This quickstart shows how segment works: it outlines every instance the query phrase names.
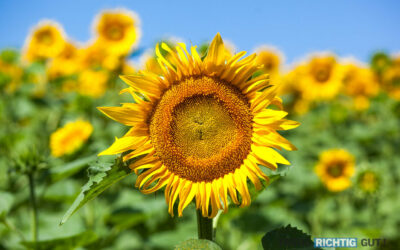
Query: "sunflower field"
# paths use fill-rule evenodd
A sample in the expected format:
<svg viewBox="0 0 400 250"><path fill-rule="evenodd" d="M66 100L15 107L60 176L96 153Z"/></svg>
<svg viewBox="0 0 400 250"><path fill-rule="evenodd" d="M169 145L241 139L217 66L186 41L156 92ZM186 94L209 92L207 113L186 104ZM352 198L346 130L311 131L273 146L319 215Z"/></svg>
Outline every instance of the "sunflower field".
<svg viewBox="0 0 400 250"><path fill-rule="evenodd" d="M314 249L315 238L357 238L360 249L400 249L400 92L400 55L375 52L368 63L352 58L342 58L329 52L315 52L288 66L284 61L284 52L269 46L261 46L246 54L218 33L206 43L186 44L173 37L140 46L141 28L138 14L126 9L107 9L93 19L93 38L85 42L70 39L59 22L43 19L28 33L23 50L1 49L0 58L0 249L275 249ZM362 239L368 239L369 245L361 245Z"/></svg>

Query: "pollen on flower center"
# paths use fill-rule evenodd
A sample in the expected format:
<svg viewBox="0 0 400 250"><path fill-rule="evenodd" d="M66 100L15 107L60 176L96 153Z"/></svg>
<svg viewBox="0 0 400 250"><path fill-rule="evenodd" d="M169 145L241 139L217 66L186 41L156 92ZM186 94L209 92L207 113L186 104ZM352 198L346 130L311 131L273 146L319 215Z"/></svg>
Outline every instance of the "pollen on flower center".
<svg viewBox="0 0 400 250"><path fill-rule="evenodd" d="M210 181L217 179L239 168L250 151L251 147L252 125L252 117L247 99L234 87L218 79L205 76L198 76L185 79L173 85L164 94L155 108L150 121L150 136L157 155L169 170L181 177L195 182Z"/></svg>
<svg viewBox="0 0 400 250"><path fill-rule="evenodd" d="M193 96L195 97L188 98L182 103L178 105L175 109L174 119L172 125L173 140L178 148L180 148L185 157L208 158L221 151L229 144L236 139L237 129L234 121L230 116L225 107L215 98L211 96Z"/></svg>

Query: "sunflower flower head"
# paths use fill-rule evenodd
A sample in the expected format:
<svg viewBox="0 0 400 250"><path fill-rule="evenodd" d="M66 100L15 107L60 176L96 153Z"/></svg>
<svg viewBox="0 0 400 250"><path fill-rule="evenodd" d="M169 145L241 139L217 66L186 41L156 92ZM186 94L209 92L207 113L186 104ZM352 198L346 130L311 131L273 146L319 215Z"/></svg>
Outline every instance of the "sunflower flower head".
<svg viewBox="0 0 400 250"><path fill-rule="evenodd" d="M380 179L378 175L375 172L368 170L360 174L359 178L358 179L358 184L361 189L362 190L367 193L372 193L378 189L380 183Z"/></svg>
<svg viewBox="0 0 400 250"><path fill-rule="evenodd" d="M364 110L369 108L369 98L377 95L379 91L379 84L374 73L370 69L366 68L360 67L354 64L350 64L345 66L344 87L346 95L353 97L354 106L356 110Z"/></svg>
<svg viewBox="0 0 400 250"><path fill-rule="evenodd" d="M139 25L139 19L137 15L133 12L126 10L120 9L122 10L107 10L103 12L96 18L94 26L95 26L95 31L97 35L97 39L96 44L107 49L111 54L118 55L125 55L129 53L132 49L136 47L140 38L141 33Z"/></svg>
<svg viewBox="0 0 400 250"><path fill-rule="evenodd" d="M315 168L316 173L327 188L329 190L333 192L339 192L344 190L348 188L351 184L350 177L352 177L355 171L354 164L354 157L350 153L343 149L332 149L323 152L320 156L319 161Z"/></svg>
<svg viewBox="0 0 400 250"><path fill-rule="evenodd" d="M108 50L101 46L98 46L98 44L89 44L88 46L84 47L79 50L79 66L84 69L91 69L96 70L101 69L105 69L109 71L114 71L121 66L123 62L122 57L114 55L115 54L110 54Z"/></svg>
<svg viewBox="0 0 400 250"><path fill-rule="evenodd" d="M62 27L57 23L53 21L48 20L44 20L34 27L31 33L28 37L26 41L24 58L29 61L34 61L47 59L56 57L58 55L62 52L66 43L65 39L65 35Z"/></svg>
<svg viewBox="0 0 400 250"><path fill-rule="evenodd" d="M94 98L98 98L102 97L105 93L107 89L108 76L107 72L106 72L102 70L93 70L89 69L82 72L81 72L78 78L77 86L77 90L79 94L90 97Z"/></svg>
<svg viewBox="0 0 400 250"><path fill-rule="evenodd" d="M60 157L64 155L68 155L73 153L78 150L82 146L84 142L88 140L93 130L92 126L89 122L81 120L76 121L67 123L64 127L60 128L51 134L50 139L50 144L51 154L55 157Z"/></svg>
<svg viewBox="0 0 400 250"><path fill-rule="evenodd" d="M333 55L326 54L328 55L318 55L312 56L309 62L300 65L294 69L295 76L295 87L300 93L302 98L312 101L330 100L337 96L342 86L343 71Z"/></svg>
<svg viewBox="0 0 400 250"><path fill-rule="evenodd" d="M0 58L0 90L4 85L5 89L9 92L12 92L16 90L19 86L21 82L23 75L23 70L17 63L13 62L8 62Z"/></svg>
<svg viewBox="0 0 400 250"><path fill-rule="evenodd" d="M174 215L174 204L179 200L177 208L178 215L182 216L183 209L193 200L203 216L213 218L219 210L228 211L228 195L233 203L248 206L251 200L247 184L248 178L258 189L263 188L260 179L268 181L268 177L263 173L258 164L274 170L281 164L290 164L275 149L295 150L294 146L280 135L276 130L286 130L299 126L297 122L284 119L287 113L281 110L268 109L270 103L281 108L281 99L276 96L277 88L270 85L266 74L252 77L259 68L254 54L244 58L245 52L240 52L232 56L228 55L221 38L218 33L211 43L206 56L202 60L194 45L189 49L181 42L173 49L164 43L156 46L157 59L163 72L162 77L150 71L140 71L135 75L121 76L130 87L122 91L131 94L136 103L126 103L119 107L104 107L98 108L107 116L132 128L123 137L118 139L99 155L111 155L129 151L123 158L124 162L141 155L140 159L130 164L130 168L139 175L135 184L145 194L152 193L164 187L169 213ZM160 54L160 47L168 52L169 57ZM137 93L143 94L145 98L141 98Z"/></svg>
<svg viewBox="0 0 400 250"><path fill-rule="evenodd" d="M281 66L283 62L283 57L282 53L278 50L274 48L266 46L260 46L260 47L256 49L257 55L257 62L261 65L263 65L262 68L265 72L273 75L278 74Z"/></svg>
<svg viewBox="0 0 400 250"><path fill-rule="evenodd" d="M393 65L386 70L383 74L383 89L387 92L389 96L396 100L400 100L400 63L394 63Z"/></svg>
<svg viewBox="0 0 400 250"><path fill-rule="evenodd" d="M66 43L63 50L62 49L61 53L52 60L51 61L47 69L47 73L50 79L58 78L59 77L71 75L77 73L79 70L79 66L78 62L79 58L79 50L74 44L70 43Z"/></svg>

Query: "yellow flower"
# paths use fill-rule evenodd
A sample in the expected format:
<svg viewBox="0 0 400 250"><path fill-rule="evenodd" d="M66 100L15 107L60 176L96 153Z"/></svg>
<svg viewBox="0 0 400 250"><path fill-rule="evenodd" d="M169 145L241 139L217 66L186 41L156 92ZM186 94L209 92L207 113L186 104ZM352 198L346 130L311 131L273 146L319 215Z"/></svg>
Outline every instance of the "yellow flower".
<svg viewBox="0 0 400 250"><path fill-rule="evenodd" d="M274 75L279 73L281 64L282 64L283 58L282 53L276 49L271 47L263 46L260 47L256 49L257 55L257 63L264 66L261 68L267 73L272 74Z"/></svg>
<svg viewBox="0 0 400 250"><path fill-rule="evenodd" d="M57 22L46 20L42 21L36 26L28 37L26 41L24 58L29 61L43 60L44 59L53 58L60 54L63 50L66 43L65 38L64 32L61 26Z"/></svg>
<svg viewBox="0 0 400 250"><path fill-rule="evenodd" d="M122 63L122 74L129 75L127 74L132 74L136 73L136 69L135 68L131 62L126 61Z"/></svg>
<svg viewBox="0 0 400 250"><path fill-rule="evenodd" d="M313 101L326 100L330 100L337 96L342 86L343 72L341 68L337 63L335 57L328 55L324 56L313 56L307 64L303 64L297 67L293 72L296 76L295 77L295 82L293 87L300 92L302 98Z"/></svg>
<svg viewBox="0 0 400 250"><path fill-rule="evenodd" d="M256 49L257 55L257 63L261 65L263 65L262 69L264 72L269 74L271 83L274 84L280 83L279 95L280 95L288 93L289 89L283 84L282 83L281 74L280 76L281 66L283 63L283 58L284 60L282 53L278 50L272 47L265 46L261 46Z"/></svg>
<svg viewBox="0 0 400 250"><path fill-rule="evenodd" d="M131 50L137 46L140 36L139 20L136 14L130 11L124 10L108 10L103 12L96 18L95 25L96 32L98 36L96 43L97 45L107 49L111 54L122 55L128 54Z"/></svg>
<svg viewBox="0 0 400 250"><path fill-rule="evenodd" d="M9 63L4 61L0 59L0 85L5 85L6 89L8 92L12 92L16 90L20 84L23 74L23 69L18 65L14 63Z"/></svg>
<svg viewBox="0 0 400 250"><path fill-rule="evenodd" d="M157 61L157 60L156 56L149 52L150 53L146 53L143 55L142 56L140 60L142 65L141 68L147 71L153 72L154 73L158 75L162 75L163 73L161 67Z"/></svg>
<svg viewBox="0 0 400 250"><path fill-rule="evenodd" d="M377 95L379 91L379 84L373 72L369 69L360 67L354 64L345 65L344 86L345 93L350 96L354 98L354 105L355 109L360 110L364 110L369 108L369 98Z"/></svg>
<svg viewBox="0 0 400 250"><path fill-rule="evenodd" d="M93 130L92 126L89 122L81 120L76 121L67 123L64 127L58 129L53 133L51 134L50 139L50 145L51 153L54 157L58 157L71 154L78 150L83 144L90 136Z"/></svg>
<svg viewBox="0 0 400 250"><path fill-rule="evenodd" d="M82 68L87 69L99 69L103 68L111 71L116 70L120 66L122 62L122 58L118 56L110 54L106 49L102 47L95 44L93 44L83 48L79 52L79 63Z"/></svg>
<svg viewBox="0 0 400 250"><path fill-rule="evenodd" d="M91 97L96 98L102 97L105 93L107 89L108 74L106 72L99 70L101 71L90 70L86 70L82 72L81 72L78 79L78 85L77 87L78 93L82 95Z"/></svg>
<svg viewBox="0 0 400 250"><path fill-rule="evenodd" d="M375 173L371 171L365 171L365 172L361 174L358 180L358 183L361 189L366 192L370 193L376 191L379 185L379 179L376 173Z"/></svg>
<svg viewBox="0 0 400 250"><path fill-rule="evenodd" d="M300 124L283 118L288 114L281 110L266 109L271 103L281 107L281 99L276 96L277 88L269 84L267 75L263 74L254 78L251 77L259 68L254 54L241 60L246 52L240 52L231 57L227 55L221 36L217 34L209 47L207 55L202 61L195 46L191 46L189 54L185 44L181 43L173 50L163 42L161 47L169 53L169 60L160 53L160 45L156 46L157 59L161 63L163 72L162 77L150 71L140 71L135 75L121 76L130 87L122 91L130 93L136 103L126 103L119 107L104 107L98 108L107 116L132 128L121 138L116 140L110 147L98 155L111 155L133 150L123 157L124 161L140 156L140 159L129 165L138 175L136 186L147 194L165 187L165 197L169 208L169 212L172 216L174 204L179 198L178 215L182 216L183 209L195 198L196 208L202 211L203 216L214 217L220 209L228 210L228 193L234 203L243 206L249 205L251 199L247 185L247 177L258 189L262 187L259 178L269 181L257 164L261 164L268 168L275 170L278 164L290 164L275 149L295 150L294 146L276 131L296 128ZM145 96L145 101L135 93L139 92Z"/></svg>
<svg viewBox="0 0 400 250"><path fill-rule="evenodd" d="M384 72L383 77L383 89L387 92L389 96L393 98L393 99L400 100L400 65L396 64L395 64L389 68Z"/></svg>
<svg viewBox="0 0 400 250"><path fill-rule="evenodd" d="M348 188L351 184L350 177L354 174L355 170L354 165L354 157L350 153L343 149L332 149L323 152L320 156L319 161L315 169L316 174L320 177L321 180L328 189L333 192L337 192L342 191Z"/></svg>
<svg viewBox="0 0 400 250"><path fill-rule="evenodd" d="M71 43L66 43L64 48L59 55L54 58L50 63L47 69L47 73L50 79L58 78L58 77L71 75L76 73L80 70L78 59L79 61L79 55L77 47Z"/></svg>

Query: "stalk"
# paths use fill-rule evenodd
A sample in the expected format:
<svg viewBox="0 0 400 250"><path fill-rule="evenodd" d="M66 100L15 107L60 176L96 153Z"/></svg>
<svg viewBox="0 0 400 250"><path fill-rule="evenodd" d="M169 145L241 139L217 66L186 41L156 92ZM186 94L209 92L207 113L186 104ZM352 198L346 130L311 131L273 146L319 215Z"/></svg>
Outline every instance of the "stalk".
<svg viewBox="0 0 400 250"><path fill-rule="evenodd" d="M33 173L29 173L28 175L29 183L30 194L30 198L32 213L32 233L33 241L36 242L38 241L38 213L36 199L35 186Z"/></svg>
<svg viewBox="0 0 400 250"><path fill-rule="evenodd" d="M201 209L196 211L197 215L198 234L198 238L200 239L204 239L212 241L214 241L213 232L213 219L207 218L208 217L203 217Z"/></svg>

